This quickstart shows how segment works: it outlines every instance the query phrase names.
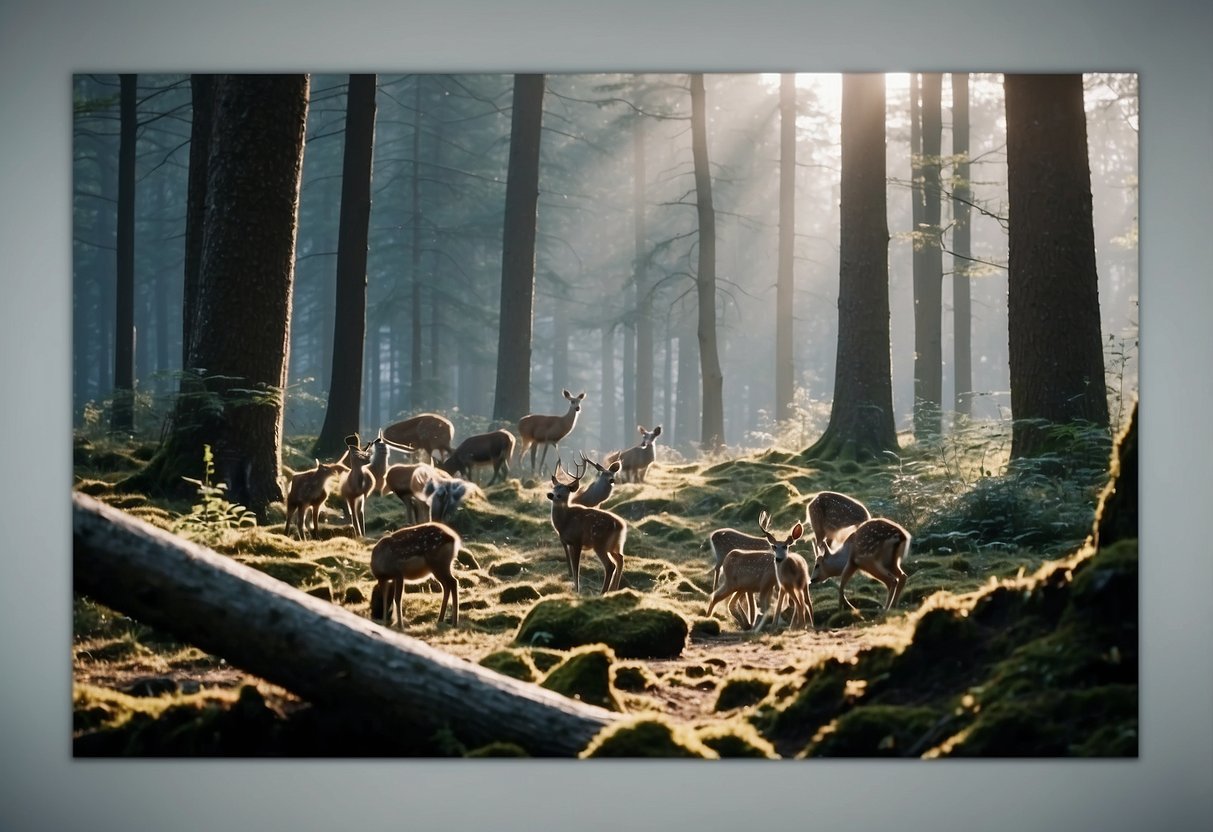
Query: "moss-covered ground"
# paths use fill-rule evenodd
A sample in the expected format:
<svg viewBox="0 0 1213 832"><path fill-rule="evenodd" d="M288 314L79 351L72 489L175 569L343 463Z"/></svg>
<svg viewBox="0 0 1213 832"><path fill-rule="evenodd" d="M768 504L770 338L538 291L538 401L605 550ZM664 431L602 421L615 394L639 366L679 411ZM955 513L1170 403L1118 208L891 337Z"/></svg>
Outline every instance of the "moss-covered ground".
<svg viewBox="0 0 1213 832"><path fill-rule="evenodd" d="M599 599L603 568L591 551L582 557L580 592L574 593L562 548L551 528L547 478L516 477L473 494L450 523L462 536L460 627L437 627L438 585L411 586L404 599L405 631L442 649L505 674L625 713L629 722L593 743L584 756L674 755L708 757L1134 755L1137 748L1136 539L1085 547L1106 471L1071 471L1065 479L1005 465L997 436L921 450L907 447L900 462L883 465L802 463L793 452L769 451L674 465L657 462L644 484L621 485L606 506L629 521L623 591ZM339 729L293 695L83 597L74 600L74 747L77 755L204 754L397 754L513 756L517 746L463 747L453 734L417 738L386 748L372 736ZM816 628L742 632L723 607L706 616L711 580L710 531L728 525L756 534L758 514L767 509L777 530L804 519L806 501L826 489L850 493L908 528L915 539L903 567L910 576L898 607L881 616L885 587L860 573L846 589L859 614L839 610L835 580L812 589ZM371 614L370 551L375 539L405 524L404 508L395 496L375 496L367 508L367 539L355 540L335 497L329 501L315 541L284 534L282 505L271 505L265 527L223 527L223 521L200 522L190 500L161 501L125 491L120 483L150 459L150 447L76 440L75 488L362 615ZM307 468L311 460L287 453L286 464Z"/></svg>

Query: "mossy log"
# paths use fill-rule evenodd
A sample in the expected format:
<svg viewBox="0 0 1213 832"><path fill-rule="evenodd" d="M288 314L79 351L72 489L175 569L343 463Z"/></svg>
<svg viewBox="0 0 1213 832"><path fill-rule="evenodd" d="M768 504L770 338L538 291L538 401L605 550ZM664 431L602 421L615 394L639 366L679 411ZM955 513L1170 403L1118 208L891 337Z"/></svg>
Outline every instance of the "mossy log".
<svg viewBox="0 0 1213 832"><path fill-rule="evenodd" d="M450 728L469 747L497 741L518 744L536 756L574 756L619 716L473 665L339 607L310 596L249 567L131 517L78 492L73 495L73 583L76 591L222 658L256 676L280 685L316 705L379 721L386 745L400 741L401 732Z"/></svg>

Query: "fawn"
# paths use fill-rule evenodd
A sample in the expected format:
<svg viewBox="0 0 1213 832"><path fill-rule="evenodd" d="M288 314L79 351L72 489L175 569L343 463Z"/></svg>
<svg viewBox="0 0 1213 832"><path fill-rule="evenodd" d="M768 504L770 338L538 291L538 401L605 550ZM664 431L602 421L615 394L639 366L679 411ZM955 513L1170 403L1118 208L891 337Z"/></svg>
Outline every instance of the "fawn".
<svg viewBox="0 0 1213 832"><path fill-rule="evenodd" d="M864 571L885 585L888 592L884 608L886 612L897 602L908 576L901 568L901 562L908 552L911 538L907 530L893 521L882 518L872 518L858 525L834 552L818 547L810 583L816 584L835 576L839 576L839 610L845 604L852 609L856 609L844 595L845 586L856 570Z"/></svg>
<svg viewBox="0 0 1213 832"><path fill-rule="evenodd" d="M402 595L404 581L418 581L433 576L443 587L443 596L437 622L442 623L449 599L451 606L450 626L458 625L458 582L451 571L461 546L461 537L445 525L431 522L400 529L380 539L372 549L370 566L377 583L373 593L378 593L383 607L383 624L390 627L393 609L399 628L403 630Z"/></svg>
<svg viewBox="0 0 1213 832"><path fill-rule="evenodd" d="M622 468L620 481L625 482L643 483L649 468L655 460L655 449L654 442L663 430L659 424L651 431L647 430L643 425L637 425L638 430L641 435L640 444L622 451L616 451L608 454L604 461L608 466L618 459Z"/></svg>
<svg viewBox="0 0 1213 832"><path fill-rule="evenodd" d="M829 544L840 544L839 532L849 527L857 526L870 518L870 512L862 503L844 494L828 491L819 492L806 506L806 520L814 532L815 547L830 551Z"/></svg>
<svg viewBox="0 0 1213 832"><path fill-rule="evenodd" d="M300 540L305 539L305 518L310 511L311 517L313 539L318 532L318 518L322 507L332 490L332 481L350 469L341 462L323 464L316 460L316 468L296 473L291 480L286 503L286 520L284 533L289 536L291 517L296 512Z"/></svg>
<svg viewBox="0 0 1213 832"><path fill-rule="evenodd" d="M347 448L347 457L350 461L349 470L340 487L340 492L345 502L356 537L360 538L365 536L365 504L375 485L374 477L368 467L371 459L371 454L352 445Z"/></svg>

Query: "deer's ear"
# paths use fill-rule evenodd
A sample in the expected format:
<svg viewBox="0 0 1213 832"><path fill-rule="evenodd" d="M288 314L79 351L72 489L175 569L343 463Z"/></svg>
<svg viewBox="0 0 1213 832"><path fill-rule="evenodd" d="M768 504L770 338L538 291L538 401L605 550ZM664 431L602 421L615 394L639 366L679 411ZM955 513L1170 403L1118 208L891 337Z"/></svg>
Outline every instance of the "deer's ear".
<svg viewBox="0 0 1213 832"><path fill-rule="evenodd" d="M652 432L654 437L655 437L661 434L662 430L661 426L657 425Z"/></svg>
<svg viewBox="0 0 1213 832"><path fill-rule="evenodd" d="M621 469L621 462L616 461L607 468L609 473L613 474L618 473Z"/></svg>
<svg viewBox="0 0 1213 832"><path fill-rule="evenodd" d="M583 400L585 398L586 394L585 392L582 392L578 394L577 399L579 401Z"/></svg>
<svg viewBox="0 0 1213 832"><path fill-rule="evenodd" d="M567 389L563 389L562 391L565 398L571 400L574 398L571 393Z"/></svg>
<svg viewBox="0 0 1213 832"><path fill-rule="evenodd" d="M792 529L791 534L791 540L794 541L800 539L803 533L803 526L801 522L797 522Z"/></svg>

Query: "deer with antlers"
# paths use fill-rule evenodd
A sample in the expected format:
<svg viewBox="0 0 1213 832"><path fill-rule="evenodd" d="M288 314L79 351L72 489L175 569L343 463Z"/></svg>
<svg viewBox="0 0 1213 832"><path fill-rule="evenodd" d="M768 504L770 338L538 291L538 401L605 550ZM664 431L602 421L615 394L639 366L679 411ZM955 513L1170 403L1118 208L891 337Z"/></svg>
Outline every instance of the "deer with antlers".
<svg viewBox="0 0 1213 832"><path fill-rule="evenodd" d="M306 517L310 513L311 518L312 538L316 537L318 530L318 518L323 505L332 491L333 481L349 470L342 462L328 463L323 464L316 460L316 468L296 473L291 479L286 504L285 534L289 536L292 515L297 512L297 522L300 540L306 539L305 528Z"/></svg>
<svg viewBox="0 0 1213 832"><path fill-rule="evenodd" d="M885 585L888 592L883 610L888 611L898 600L908 576L901 568L901 562L908 552L911 538L907 530L893 521L882 518L874 518L862 522L852 530L844 528L839 535L845 537L839 548L831 552L823 547L818 548L815 540L816 558L811 575L811 583L816 584L835 576L839 577L839 610L845 604L852 609L856 609L844 595L845 586L857 570L865 572Z"/></svg>
<svg viewBox="0 0 1213 832"><path fill-rule="evenodd" d="M572 504L588 507L597 507L606 501L610 496L613 490L617 476L621 468L621 463L616 461L605 467L581 454L581 460L577 463L577 478L579 479L584 475L587 465L592 467L597 471L597 475L591 484L583 489L578 490L570 501Z"/></svg>
<svg viewBox="0 0 1213 832"><path fill-rule="evenodd" d="M642 436L639 444L625 450L612 452L605 457L604 462L609 465L618 460L621 464L620 482L644 483L649 468L655 460L655 448L654 443L657 437L661 435L662 428L659 424L651 431L641 425L637 425L638 431Z"/></svg>
<svg viewBox="0 0 1213 832"><path fill-rule="evenodd" d="M443 587L443 596L437 621L441 623L446 612L448 600L451 604L450 626L458 626L458 582L451 571L461 546L461 537L450 528L440 523L426 523L400 529L380 539L371 551L371 571L377 582L372 595L372 608L376 593L382 605L383 624L390 627L393 609L398 627L403 630L402 596L404 583L418 581L434 577Z"/></svg>
<svg viewBox="0 0 1213 832"><path fill-rule="evenodd" d="M824 491L817 494L806 506L806 521L814 532L815 550L832 551L831 544L840 545L841 541L840 532L845 529L857 526L871 518L870 512L864 504L853 498L837 492Z"/></svg>
<svg viewBox="0 0 1213 832"><path fill-rule="evenodd" d="M444 459L451 455L454 430L452 422L439 414L431 413L424 413L388 425L380 431L380 436L395 445L423 451L427 454L427 462L433 465L436 452L441 451Z"/></svg>
<svg viewBox="0 0 1213 832"><path fill-rule="evenodd" d="M531 450L532 473L536 473L536 456L539 446L543 445L543 453L539 463L541 474L549 445L554 445L559 455L559 441L568 435L574 428L581 405L586 395L583 391L575 397L566 388L561 392L569 404L569 410L562 416L533 414L525 416L518 422L519 436L518 461L521 462L528 448Z"/></svg>
<svg viewBox="0 0 1213 832"><path fill-rule="evenodd" d="M579 490L580 478L568 476L558 458L552 478L552 490L546 495L552 502L551 522L564 548L575 592L579 592L579 572L582 549L588 546L597 554L604 567L604 580L601 594L618 589L623 574L624 564L623 550L627 532L627 524L624 519L609 511L570 504L570 496ZM560 479L562 473L567 479Z"/></svg>
<svg viewBox="0 0 1213 832"><path fill-rule="evenodd" d="M457 474L472 482L474 468L493 465L493 474L488 483L490 486L499 478L504 482L509 472L509 462L515 446L515 438L509 431L502 429L468 437L442 462L437 467L449 474Z"/></svg>
<svg viewBox="0 0 1213 832"><path fill-rule="evenodd" d="M803 534L803 525L796 522L787 538L781 541L770 532L768 526L769 514L764 510L759 517L759 526L763 533L762 548L730 550L724 557L721 570L723 581L713 592L707 610L709 617L717 603L728 597L730 611L740 623L748 624L752 619L754 632L761 630L770 619L770 599L774 595L775 620L779 619L786 600L793 607L792 626L798 621L805 626L813 625L811 599L808 592L809 578L808 563L799 555L789 550ZM753 621L753 596L758 596L761 615ZM747 612L742 616L739 605L744 600Z"/></svg>

